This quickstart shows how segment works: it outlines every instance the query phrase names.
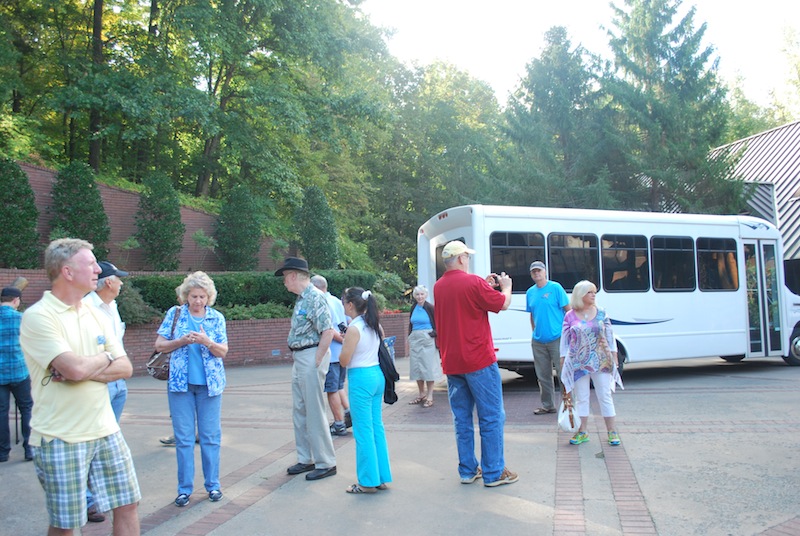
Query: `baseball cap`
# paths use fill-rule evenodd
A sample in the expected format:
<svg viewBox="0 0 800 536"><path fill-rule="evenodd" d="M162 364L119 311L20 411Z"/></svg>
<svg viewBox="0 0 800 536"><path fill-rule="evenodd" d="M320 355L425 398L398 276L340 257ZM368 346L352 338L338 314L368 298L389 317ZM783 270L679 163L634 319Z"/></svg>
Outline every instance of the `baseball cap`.
<svg viewBox="0 0 800 536"><path fill-rule="evenodd" d="M536 269L546 270L545 264L541 261L533 261L530 266L529 271L534 271L532 270Z"/></svg>
<svg viewBox="0 0 800 536"><path fill-rule="evenodd" d="M446 259L460 255L466 253L470 254L474 254L476 252L474 250L470 249L461 241L456 240L447 243L444 247L442 251L442 259Z"/></svg>
<svg viewBox="0 0 800 536"><path fill-rule="evenodd" d="M21 292L18 288L12 287L4 287L0 293L0 296L5 297L12 297L21 298Z"/></svg>
<svg viewBox="0 0 800 536"><path fill-rule="evenodd" d="M101 272L98 277L98 279L106 278L111 276L124 277L129 275L128 272L120 270L113 264L107 261L101 261L97 263L101 268Z"/></svg>

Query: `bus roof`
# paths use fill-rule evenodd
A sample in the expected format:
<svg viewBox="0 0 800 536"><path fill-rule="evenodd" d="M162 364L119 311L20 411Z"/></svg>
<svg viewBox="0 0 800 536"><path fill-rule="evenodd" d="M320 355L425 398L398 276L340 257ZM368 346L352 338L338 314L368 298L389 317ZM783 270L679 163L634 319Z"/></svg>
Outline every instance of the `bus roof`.
<svg viewBox="0 0 800 536"><path fill-rule="evenodd" d="M466 225L474 216L486 218L507 219L523 218L554 219L568 219L572 221L604 221L695 224L700 225L728 224L733 225L744 225L753 229L770 229L775 227L766 220L751 216L672 213L565 208L487 205L476 204L453 207L438 213L420 227L419 234L429 234L441 226Z"/></svg>

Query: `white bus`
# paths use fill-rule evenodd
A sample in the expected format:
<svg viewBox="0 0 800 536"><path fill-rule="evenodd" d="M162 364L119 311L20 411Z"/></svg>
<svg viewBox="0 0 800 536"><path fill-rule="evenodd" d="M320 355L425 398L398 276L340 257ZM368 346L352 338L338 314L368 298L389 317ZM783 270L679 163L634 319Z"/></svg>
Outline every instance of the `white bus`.
<svg viewBox="0 0 800 536"><path fill-rule="evenodd" d="M504 206L469 205L451 208L436 215L418 229L418 280L430 289L444 270L440 251L449 240L460 239L477 252L471 259L470 272L480 275L506 272L513 280L512 302L509 310L489 315L500 367L533 375L530 318L526 311L525 291L533 284L528 269L533 260L545 261L549 279L559 282L569 294L576 283L586 278L598 286L597 304L606 309L611 317L622 363L718 356L731 362L751 357L781 356L790 365L800 365L800 298L785 286L782 241L777 228L762 219L751 217Z"/></svg>

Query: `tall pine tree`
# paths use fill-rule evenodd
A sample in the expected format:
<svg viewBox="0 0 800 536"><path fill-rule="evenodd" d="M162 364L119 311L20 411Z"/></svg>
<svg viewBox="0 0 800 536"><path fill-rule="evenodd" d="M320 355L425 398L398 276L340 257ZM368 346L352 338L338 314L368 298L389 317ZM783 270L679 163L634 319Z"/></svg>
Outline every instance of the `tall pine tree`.
<svg viewBox="0 0 800 536"><path fill-rule="evenodd" d="M741 205L742 183L729 180L730 162L725 159L711 160L707 158L709 151L720 144L726 128L725 90L717 78L717 60L713 58L714 49L703 44L706 24L695 30L695 8L690 9L675 23L682 2L678 0L624 0L624 8L613 6L615 30L608 31L615 60L616 77L608 80L606 85L625 119L622 131L626 133L631 170L629 190L642 190L639 208L652 211L736 212Z"/></svg>

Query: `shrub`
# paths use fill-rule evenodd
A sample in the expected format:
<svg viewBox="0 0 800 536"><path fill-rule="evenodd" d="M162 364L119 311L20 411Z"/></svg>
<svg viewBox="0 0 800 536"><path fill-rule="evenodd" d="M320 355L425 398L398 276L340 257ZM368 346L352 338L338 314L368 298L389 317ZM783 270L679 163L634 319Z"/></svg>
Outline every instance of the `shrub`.
<svg viewBox="0 0 800 536"><path fill-rule="evenodd" d="M258 261L258 255L261 243L261 227L259 206L251 192L245 186L239 185L232 189L221 209L217 223L216 238L219 244L220 257L226 269L234 271L244 271L256 269Z"/></svg>
<svg viewBox="0 0 800 536"><path fill-rule="evenodd" d="M323 192L319 187L314 185L306 189L304 196L303 204L297 212L296 217L296 228L300 241L302 251L311 268L328 269L336 268L338 259L337 237L338 233L332 211Z"/></svg>
<svg viewBox="0 0 800 536"><path fill-rule="evenodd" d="M94 244L94 254L99 259L105 259L108 254L107 246L110 236L110 229L107 215L104 211L101 197L91 169L88 165L74 161L57 172L52 191L52 204L49 210L53 217L51 224L52 228L74 238L81 238Z"/></svg>
<svg viewBox="0 0 800 536"><path fill-rule="evenodd" d="M239 320L265 319L280 318L287 318L291 316L292 312L292 307L273 303L264 303L266 304L248 305L222 306L215 306L225 317L228 321Z"/></svg>
<svg viewBox="0 0 800 536"><path fill-rule="evenodd" d="M258 305L278 306L290 309L295 302L296 296L285 289L282 279L269 272L238 272L234 273L210 274L215 284L218 294L215 307L227 309L237 306L254 307ZM139 275L126 278L126 286L136 287L145 301L159 311L165 311L177 303L175 288L180 285L185 275ZM328 280L330 292L336 296L341 296L345 288L352 286L371 288L376 279L375 274L353 270L330 270L318 272Z"/></svg>
<svg viewBox="0 0 800 536"><path fill-rule="evenodd" d="M185 227L181 220L179 198L168 177L162 173L152 173L143 180L144 190L139 199L139 208L136 215L137 232L135 236L142 246L146 261L155 271L169 271L178 269Z"/></svg>
<svg viewBox="0 0 800 536"><path fill-rule="evenodd" d="M0 243L0 267L24 269L37 267L39 256L39 237L37 230L38 210L36 209L34 193L30 185L27 174L12 160L7 158L0 158L0 217L0 232L2 236Z"/></svg>
<svg viewBox="0 0 800 536"><path fill-rule="evenodd" d="M129 283L126 278L117 299L117 303L121 319L128 325L132 325L145 324L161 320L162 314L159 310L147 304L143 298L139 289Z"/></svg>

